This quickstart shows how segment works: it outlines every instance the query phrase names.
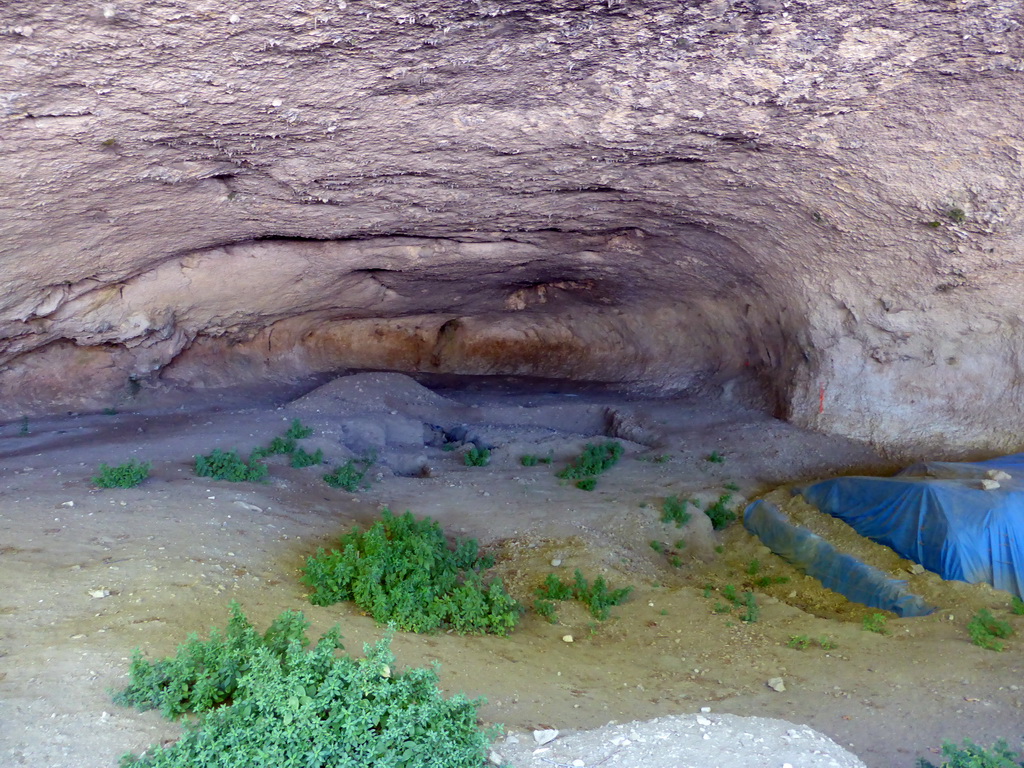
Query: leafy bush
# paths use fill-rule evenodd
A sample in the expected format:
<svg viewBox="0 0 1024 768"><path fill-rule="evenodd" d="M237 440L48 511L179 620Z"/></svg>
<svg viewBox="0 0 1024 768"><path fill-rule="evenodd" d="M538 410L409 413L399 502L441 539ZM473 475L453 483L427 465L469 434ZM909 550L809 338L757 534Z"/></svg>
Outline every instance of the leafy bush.
<svg viewBox="0 0 1024 768"><path fill-rule="evenodd" d="M706 461L710 463L723 463L725 459L724 455L719 453L717 450L713 450L706 458Z"/></svg>
<svg viewBox="0 0 1024 768"><path fill-rule="evenodd" d="M891 634L887 626L887 620L885 615L881 613L873 613L866 616L862 619L862 628L866 631L884 635Z"/></svg>
<svg viewBox="0 0 1024 768"><path fill-rule="evenodd" d="M241 458L235 450L224 452L216 449L209 455L196 455L195 460L195 472L198 476L235 482L254 481L262 480L268 473L267 467L251 456L248 463Z"/></svg>
<svg viewBox="0 0 1024 768"><path fill-rule="evenodd" d="M290 455L296 450L297 444L295 440L287 437L279 436L274 438L267 446L254 449L251 454L251 458L258 459L275 455Z"/></svg>
<svg viewBox="0 0 1024 768"><path fill-rule="evenodd" d="M148 477L151 469L151 463L141 463L134 460L112 467L104 463L100 465L97 475L92 478L92 482L99 488L131 488L137 486Z"/></svg>
<svg viewBox="0 0 1024 768"><path fill-rule="evenodd" d="M557 477L564 479L576 480L575 487L585 490L593 490L596 484L595 476L604 472L616 464L624 451L620 443L609 441L599 445L587 444L584 449L583 453L562 470L557 473Z"/></svg>
<svg viewBox="0 0 1024 768"><path fill-rule="evenodd" d="M385 509L381 518L365 531L355 528L340 539L341 549L327 552L321 549L307 560L303 581L315 589L309 600L316 605L328 605L347 600L352 601L378 621L392 623L399 629L417 632L428 632L448 627L461 634L508 634L518 622L520 608L498 579L486 583L480 573L493 565L493 558L480 556L476 540L456 540L454 549L450 548L438 523L429 518L418 521L408 512L398 518Z"/></svg>
<svg viewBox="0 0 1024 768"><path fill-rule="evenodd" d="M301 613L283 612L261 638L252 627L235 603L225 634L212 629L209 640L201 642L193 633L175 657L147 663L137 650L133 656L129 686L114 697L118 703L145 708L160 707L166 716L197 715L185 723L183 737L171 744L154 746L144 756L124 755L121 768L179 768L184 765L208 768L249 768L253 766L299 766L315 768L342 766L401 766L405 768L483 768L491 735L476 728L476 707L482 702L459 695L445 699L438 690L435 670L417 668L395 673L389 638L364 647L365 659L334 655L341 645L337 627L326 633L311 651L305 633L308 624Z"/></svg>
<svg viewBox="0 0 1024 768"><path fill-rule="evenodd" d="M300 420L296 418L292 422L289 429L285 432L284 436L286 439L297 440L307 438L314 434L314 430L301 424Z"/></svg>
<svg viewBox="0 0 1024 768"><path fill-rule="evenodd" d="M685 526L692 517L686 510L688 499L680 499L678 496L674 495L665 499L662 505L662 514L660 519L662 523L674 523L677 528Z"/></svg>
<svg viewBox="0 0 1024 768"><path fill-rule="evenodd" d="M490 459L490 450L486 448L479 448L474 446L468 449L464 455L464 462L466 466L475 467L488 466Z"/></svg>
<svg viewBox="0 0 1024 768"><path fill-rule="evenodd" d="M598 576L591 585L578 568L574 573L574 580L571 584L564 582L555 574L548 574L542 585L535 590L535 595L541 599L533 604L537 611L537 602L575 599L587 606L592 616L599 620L606 620L610 615L610 607L623 603L631 592L631 587L622 588L613 590L609 589L603 577ZM554 612L552 607L550 616L543 613L550 620L554 620Z"/></svg>
<svg viewBox="0 0 1024 768"><path fill-rule="evenodd" d="M1024 764L1021 760L1022 755L1015 751L1011 750L1005 740L998 740L990 751L978 746L968 739L964 739L962 747L946 740L943 745L942 754L949 761L942 763L942 768L1021 768ZM918 761L918 768L940 768L921 757Z"/></svg>
<svg viewBox="0 0 1024 768"><path fill-rule="evenodd" d="M303 468L322 464L324 460L323 451L319 448L312 454L307 452L301 448L297 448L290 454L290 465L294 468Z"/></svg>
<svg viewBox="0 0 1024 768"><path fill-rule="evenodd" d="M322 478L329 486L355 493L365 486L364 479L375 461L375 457L367 457L360 460L349 460L345 464L335 467L331 473L324 474Z"/></svg>
<svg viewBox="0 0 1024 768"><path fill-rule="evenodd" d="M1011 603L1011 612L1015 615L1024 615L1024 600L1017 596L1013 596Z"/></svg>
<svg viewBox="0 0 1024 768"><path fill-rule="evenodd" d="M719 530L723 529L736 520L736 513L727 507L732 498L731 493L724 493L714 502L710 504L705 508L704 512L711 519L713 530Z"/></svg>
<svg viewBox="0 0 1024 768"><path fill-rule="evenodd" d="M1009 623L995 618L988 609L980 609L968 623L967 628L973 643L983 648L995 651L1002 651L1005 645L1000 641L1013 635L1013 630Z"/></svg>
<svg viewBox="0 0 1024 768"><path fill-rule="evenodd" d="M552 464L552 456L541 457L531 454L521 455L520 462L524 467L532 467L541 464Z"/></svg>

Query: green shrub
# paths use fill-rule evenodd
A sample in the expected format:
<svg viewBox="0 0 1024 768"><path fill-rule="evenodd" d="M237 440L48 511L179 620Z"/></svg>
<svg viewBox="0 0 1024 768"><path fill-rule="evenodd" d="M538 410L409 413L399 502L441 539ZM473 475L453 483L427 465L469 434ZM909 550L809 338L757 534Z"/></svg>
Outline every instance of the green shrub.
<svg viewBox="0 0 1024 768"><path fill-rule="evenodd" d="M1005 645L1000 641L1013 635L1013 630L1009 623L995 618L988 609L981 609L972 617L967 626L968 631L973 643L983 648L995 651L1002 651Z"/></svg>
<svg viewBox="0 0 1024 768"><path fill-rule="evenodd" d="M941 768L1022 768L1024 764L1021 760L1022 754L1010 749L1005 740L998 740L991 750L987 750L973 743L970 739L965 739L961 747L947 740L943 745L942 755L949 760L942 764ZM918 761L918 768L939 768L940 767L921 757Z"/></svg>
<svg viewBox="0 0 1024 768"><path fill-rule="evenodd" d="M787 643L787 647L798 650L805 650L810 647L811 643L810 637L806 635L792 635Z"/></svg>
<svg viewBox="0 0 1024 768"><path fill-rule="evenodd" d="M665 499L662 505L661 523L672 523L678 528L685 526L692 517L686 510L688 499L680 499L676 494Z"/></svg>
<svg viewBox="0 0 1024 768"><path fill-rule="evenodd" d="M889 635L890 631L887 626L887 619L885 615L881 613L873 613L866 616L862 619L862 628L867 631L883 635Z"/></svg>
<svg viewBox="0 0 1024 768"><path fill-rule="evenodd" d="M319 448L312 454L307 452L301 448L296 448L290 455L290 465L294 468L303 468L322 464L324 460L323 451Z"/></svg>
<svg viewBox="0 0 1024 768"><path fill-rule="evenodd" d="M520 457L520 463L526 467L532 467L541 464L551 464L553 459L550 455L543 457L538 457L537 455L527 454Z"/></svg>
<svg viewBox="0 0 1024 768"><path fill-rule="evenodd" d="M241 458L236 451L223 452L216 449L209 455L196 455L195 460L195 472L197 476L234 482L259 481L266 477L268 472L267 467L256 459L251 457L248 463Z"/></svg>
<svg viewBox="0 0 1024 768"><path fill-rule="evenodd" d="M490 450L486 448L479 448L474 446L468 449L464 455L464 462L466 466L475 467L479 467L488 466L490 459Z"/></svg>
<svg viewBox="0 0 1024 768"><path fill-rule="evenodd" d="M335 467L331 473L324 474L322 478L329 486L354 493L365 487L364 479L375 461L375 457L367 457L360 460L349 460L345 464Z"/></svg>
<svg viewBox="0 0 1024 768"><path fill-rule="evenodd" d="M1017 596L1013 596L1011 603L1011 612L1015 615L1024 615L1024 600Z"/></svg>
<svg viewBox="0 0 1024 768"><path fill-rule="evenodd" d="M314 434L314 430L301 424L300 420L296 418L292 422L289 428L284 434L284 438L292 440L296 440L308 438Z"/></svg>
<svg viewBox="0 0 1024 768"><path fill-rule="evenodd" d="M582 454L556 474L558 478L588 482L577 482L576 487L586 490L592 490L596 483L594 477L606 471L617 463L623 452L622 445L616 442L609 441L599 445L587 444Z"/></svg>
<svg viewBox="0 0 1024 768"><path fill-rule="evenodd" d="M226 633L211 630L209 641L200 641L193 633L175 657L147 663L137 650L133 656L129 686L114 697L118 703L145 708L160 707L167 717L195 714L185 723L183 736L172 744L154 746L141 757L124 755L121 768L179 768L184 765L207 768L249 768L256 766L331 768L338 766L401 766L405 768L483 768L491 734L478 730L476 708L482 702L459 695L445 699L437 687L437 673L431 669L394 670L389 638L364 647L365 658L335 655L341 644L337 627L325 634L312 650L304 632L308 625L301 613L284 612L263 636L258 635L234 603Z"/></svg>
<svg viewBox="0 0 1024 768"><path fill-rule="evenodd" d="M249 457L259 459L275 455L290 455L296 450L297 444L295 440L287 437L279 436L274 438L267 446L254 449Z"/></svg>
<svg viewBox="0 0 1024 768"><path fill-rule="evenodd" d="M741 620L748 623L753 623L757 621L761 610L757 604L755 594L750 591L745 592L742 605L744 609Z"/></svg>
<svg viewBox="0 0 1024 768"><path fill-rule="evenodd" d="M429 632L449 627L460 634L508 634L518 622L520 608L498 579L486 583L480 573L493 565L493 558L480 556L476 540L456 540L454 548L450 548L438 523L429 518L418 521L408 512L398 518L385 509L381 518L365 531L355 528L340 539L341 550L321 551L307 560L303 581L314 589L309 601L317 605L328 605L342 601L352 601L380 623L392 623L399 629L417 632Z"/></svg>
<svg viewBox="0 0 1024 768"><path fill-rule="evenodd" d="M92 482L99 488L131 488L137 486L147 478L151 469L151 463L141 463L134 460L112 467L104 463L100 465L97 475L92 478Z"/></svg>
<svg viewBox="0 0 1024 768"><path fill-rule="evenodd" d="M547 620L551 623L557 623L557 616L553 601L539 599L534 601L533 607L535 612Z"/></svg>
<svg viewBox="0 0 1024 768"><path fill-rule="evenodd" d="M547 576L544 583L534 593L543 600L560 600L575 599L587 606L592 616L599 620L606 620L610 615L610 607L623 603L632 591L631 587L622 588L613 590L609 589L603 577L598 576L591 585L578 568L574 573L574 581L570 584L561 581L558 576L552 573Z"/></svg>
<svg viewBox="0 0 1024 768"><path fill-rule="evenodd" d="M704 512L710 518L714 530L719 530L723 529L736 520L736 513L727 507L732 498L731 493L724 493L714 502L710 504L705 508Z"/></svg>
<svg viewBox="0 0 1024 768"><path fill-rule="evenodd" d="M706 461L710 463L724 463L725 459L724 455L719 453L716 449L706 456Z"/></svg>

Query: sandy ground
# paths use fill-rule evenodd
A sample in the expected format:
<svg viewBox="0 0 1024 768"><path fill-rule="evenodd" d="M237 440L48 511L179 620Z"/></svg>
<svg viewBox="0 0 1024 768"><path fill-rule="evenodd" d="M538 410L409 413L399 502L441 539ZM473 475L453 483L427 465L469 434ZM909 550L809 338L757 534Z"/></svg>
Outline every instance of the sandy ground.
<svg viewBox="0 0 1024 768"><path fill-rule="evenodd" d="M315 635L338 623L352 653L383 632L351 606L312 607L298 578L305 558L356 524L374 520L381 507L433 516L452 534L475 537L498 558L497 570L523 602L547 573L603 575L613 587L632 586L632 596L601 623L573 604L561 606L557 625L529 612L510 638L398 634L392 646L401 665L440 663L444 690L488 698L480 717L515 734L520 744L497 743L508 755L533 753L531 730L553 728L568 732L680 714L711 753L656 762L650 751L639 765L784 765L780 753L764 763L723 755L759 733L727 715L759 716L812 726L875 768L915 765L917 756L935 757L943 739L1014 740L1021 736L1024 644L1012 638L1002 654L971 646L964 624L980 605L1007 615L1008 594L929 578L928 597L941 608L929 618L888 619L888 636L865 631L860 623L868 610L847 602L773 556L738 524L716 533L700 513L682 530L659 522L660 503L670 494L711 502L732 485L733 506L784 483L854 472L888 473L895 467L863 445L805 432L720 397L637 400L607 391L559 391L533 383L491 381L433 392L395 374L341 379L296 399L282 392L210 392L176 400L143 392L134 403L112 404L111 412L7 423L0 440L0 766L99 768L178 733L178 725L113 705L108 691L124 684L132 648L154 656L171 654L188 633L226 623L229 600L237 600L258 628L286 609L303 609ZM216 448L250 450L284 431L294 417L317 430L303 445L322 449L333 464L375 448L379 457L369 489L355 494L329 488L316 468L292 469L275 457L267 484L214 482L193 475L193 456ZM624 440L625 456L587 493L558 480L554 472L591 440L605 439L609 425ZM135 490L99 490L90 482L100 463L118 464L132 458L152 462L152 476ZM758 620L745 623L723 596L729 585L757 594ZM565 736L523 765L572 765ZM494 447L487 467L464 466L461 439ZM599 737L621 751L630 731L613 728ZM905 561L881 558L882 567L907 578ZM523 467L520 456L553 456L554 464ZM788 646L793 636L828 640L801 650ZM651 549L651 540L673 543L687 543L664 554ZM595 741L581 759L589 766L600 762ZM854 536L849 544L873 558L873 546ZM784 725L777 738L791 740L798 731ZM785 691L767 686L782 677ZM1020 632L1024 617L1010 617Z"/></svg>

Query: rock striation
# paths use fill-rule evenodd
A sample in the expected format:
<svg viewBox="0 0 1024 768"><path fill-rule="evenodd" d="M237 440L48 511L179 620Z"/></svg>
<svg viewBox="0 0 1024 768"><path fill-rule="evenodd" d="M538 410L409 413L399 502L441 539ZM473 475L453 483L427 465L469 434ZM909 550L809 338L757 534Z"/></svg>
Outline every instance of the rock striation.
<svg viewBox="0 0 1024 768"><path fill-rule="evenodd" d="M292 3L131 0L104 3L21 0L0 18L0 398L7 416L66 407L102 407L142 386L170 383L214 385L357 367L472 373L510 373L619 382L650 391L745 382L776 414L801 424L912 452L1002 450L1019 447L1024 418L1021 294L1024 289L1024 38L1016 0L838 4L824 0L459 0L298 0Z"/></svg>

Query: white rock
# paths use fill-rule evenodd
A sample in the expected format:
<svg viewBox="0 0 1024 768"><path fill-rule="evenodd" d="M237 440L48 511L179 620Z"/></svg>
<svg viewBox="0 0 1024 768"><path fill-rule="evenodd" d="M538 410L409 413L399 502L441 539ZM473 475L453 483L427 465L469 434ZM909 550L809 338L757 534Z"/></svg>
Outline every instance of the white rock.
<svg viewBox="0 0 1024 768"><path fill-rule="evenodd" d="M912 574L920 574L925 572L925 568L919 563L913 563L908 571Z"/></svg>
<svg viewBox="0 0 1024 768"><path fill-rule="evenodd" d="M982 490L988 491L997 489L1000 487L1000 483L998 481L991 479L982 479L980 482L980 486Z"/></svg>
<svg viewBox="0 0 1024 768"><path fill-rule="evenodd" d="M556 729L545 729L543 730L537 730L533 731L533 737L535 742L539 745L543 745L552 741L559 736L559 731Z"/></svg>
<svg viewBox="0 0 1024 768"><path fill-rule="evenodd" d="M562 637L563 642L568 643L572 643L574 642L574 638L571 634L567 634Z"/></svg>
<svg viewBox="0 0 1024 768"><path fill-rule="evenodd" d="M696 722L700 725L707 726L712 724L710 720L702 715L698 715L696 718Z"/></svg>
<svg viewBox="0 0 1024 768"><path fill-rule="evenodd" d="M98 589L96 590L92 590L88 593L91 597L96 599L103 598L110 596L109 590L103 589Z"/></svg>
<svg viewBox="0 0 1024 768"><path fill-rule="evenodd" d="M767 680L767 686L773 690L777 692L784 692L786 689L783 678L779 677L775 677Z"/></svg>
<svg viewBox="0 0 1024 768"><path fill-rule="evenodd" d="M1004 482L1012 479L1012 475L1001 470L990 470L986 472L986 476L990 479L1001 482Z"/></svg>
<svg viewBox="0 0 1024 768"><path fill-rule="evenodd" d="M74 501L68 500L70 501L66 501L61 504L62 507L70 507L68 508L74 507L75 504Z"/></svg>
<svg viewBox="0 0 1024 768"><path fill-rule="evenodd" d="M488 760L491 764L499 766L504 763L504 759L501 754L493 750L491 750L488 757Z"/></svg>
<svg viewBox="0 0 1024 768"><path fill-rule="evenodd" d="M561 566L563 560L556 558L552 560L551 561L551 566L553 567L557 567Z"/></svg>

